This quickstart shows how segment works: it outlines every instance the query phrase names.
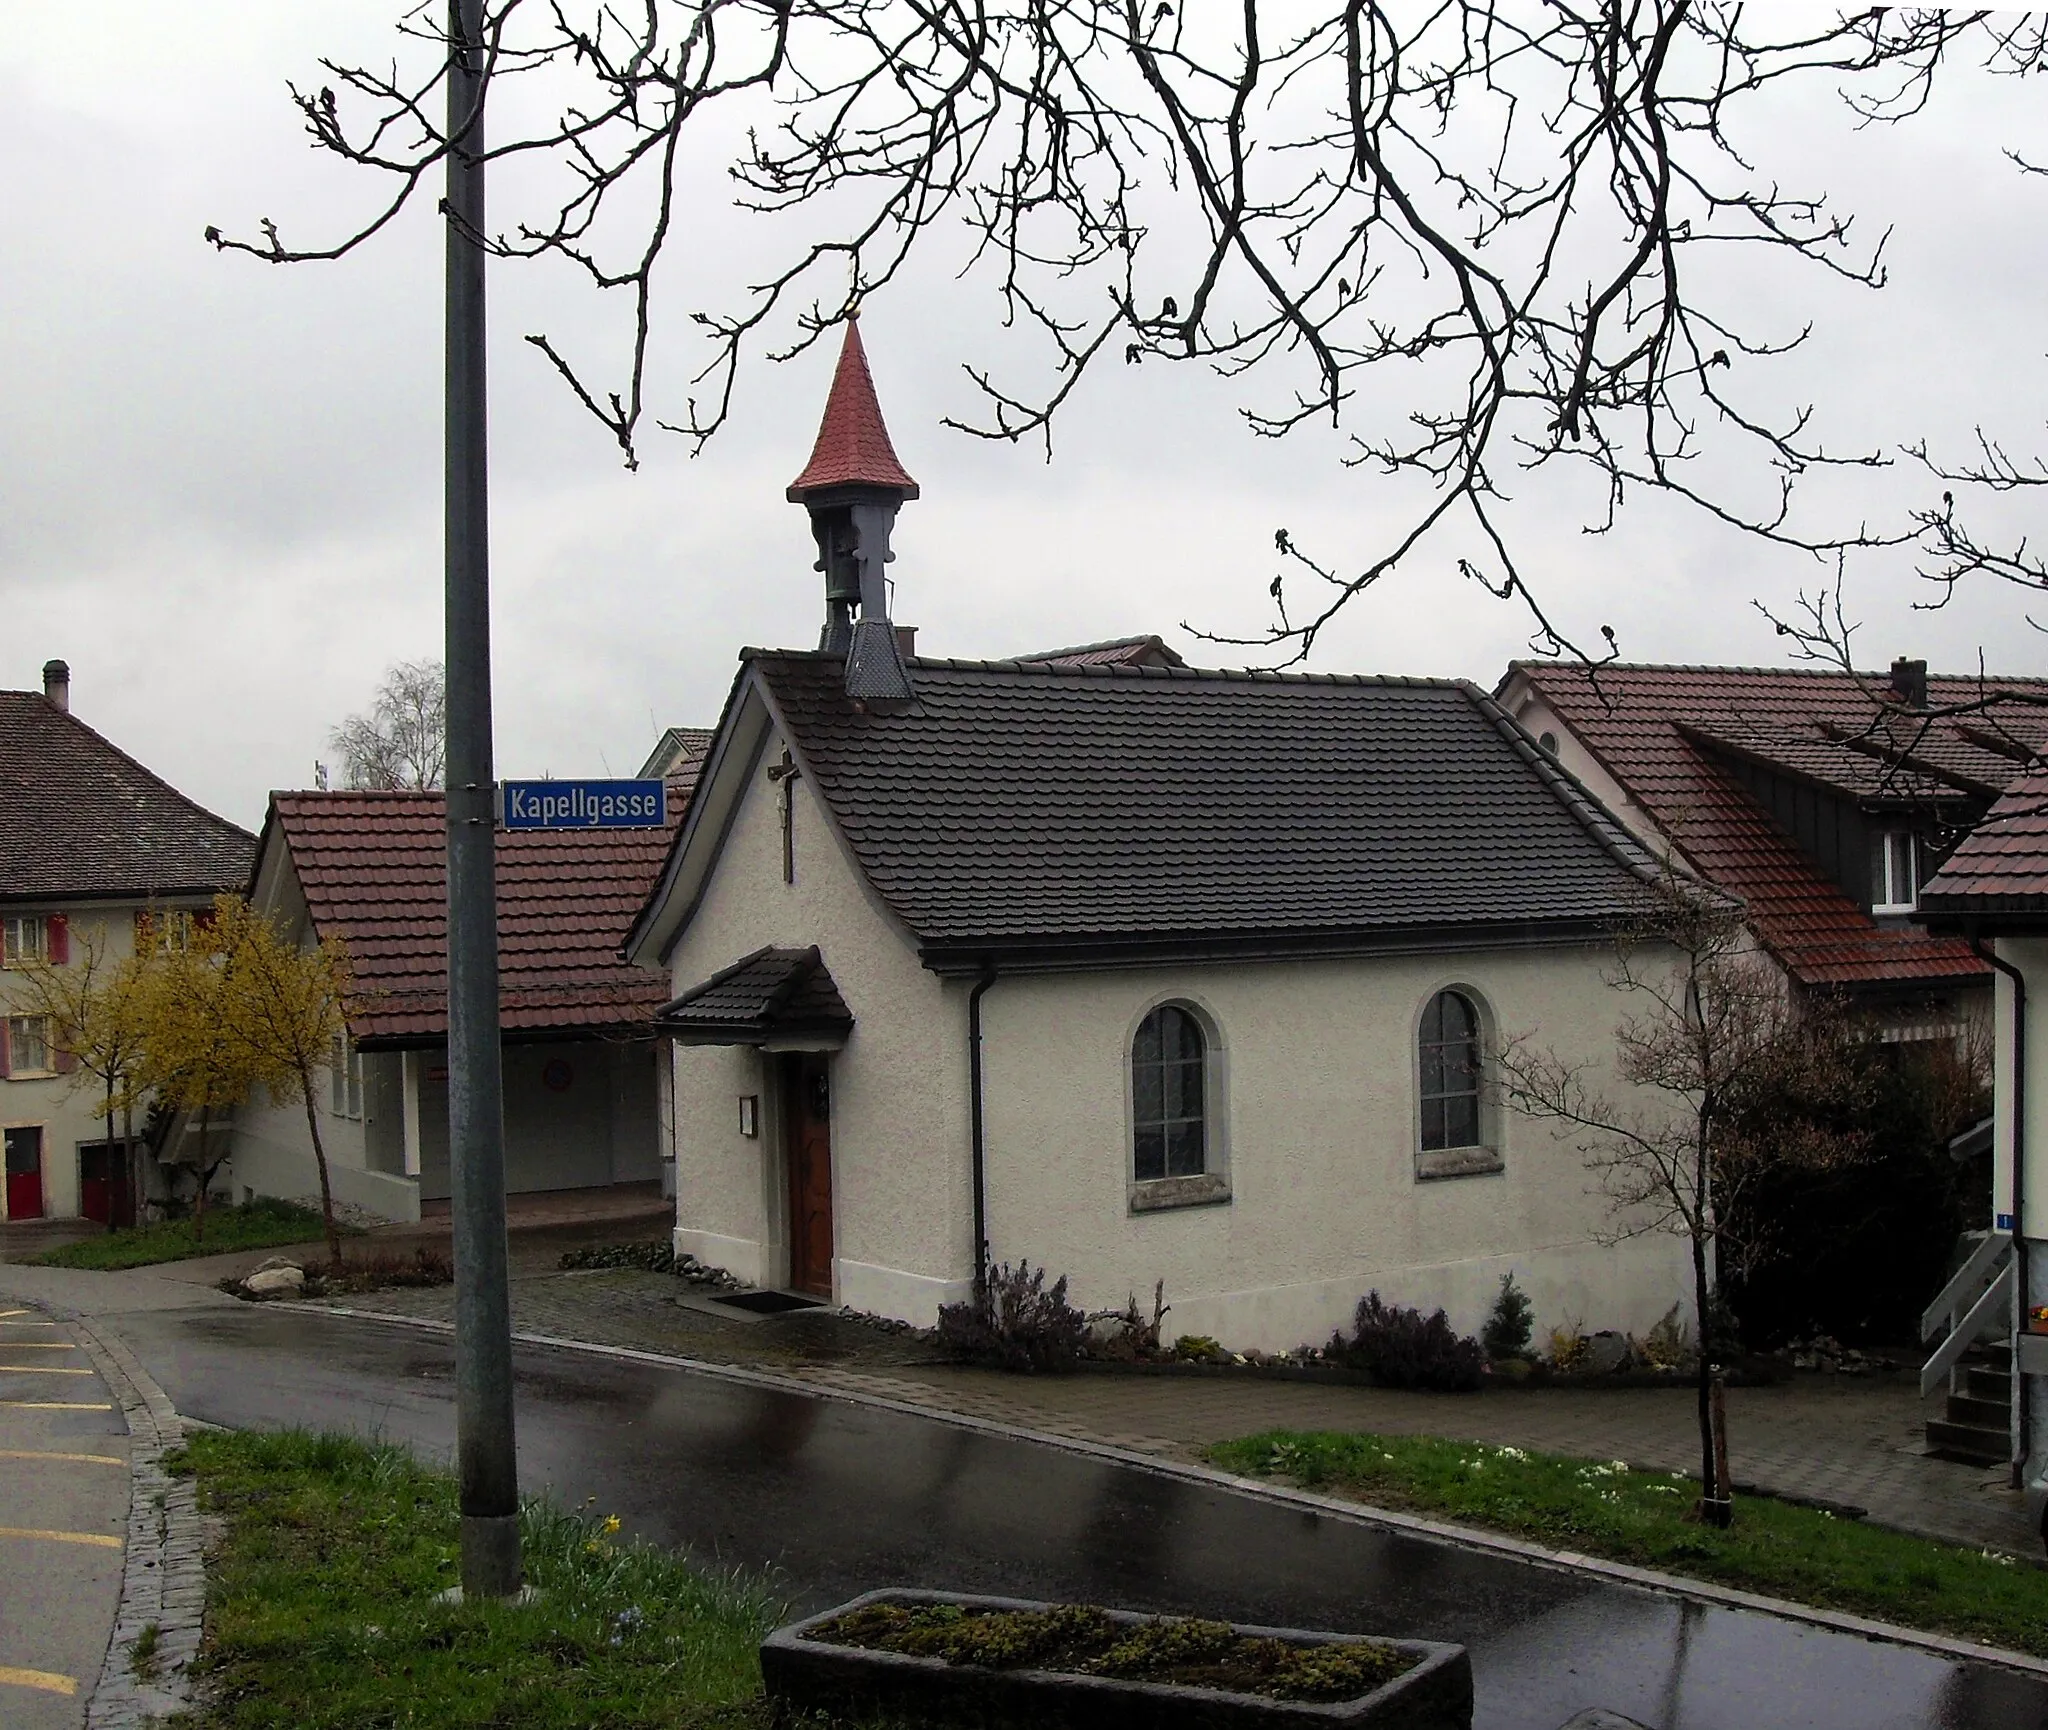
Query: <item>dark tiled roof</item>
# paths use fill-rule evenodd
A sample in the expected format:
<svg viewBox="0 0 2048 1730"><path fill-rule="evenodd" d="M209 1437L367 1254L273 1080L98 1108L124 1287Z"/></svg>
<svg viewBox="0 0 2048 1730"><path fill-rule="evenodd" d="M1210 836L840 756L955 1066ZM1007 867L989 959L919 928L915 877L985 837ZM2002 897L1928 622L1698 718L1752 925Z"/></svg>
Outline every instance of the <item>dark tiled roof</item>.
<svg viewBox="0 0 2048 1730"><path fill-rule="evenodd" d="M1240 950L1264 938L1297 947L1477 941L1601 926L1630 914L1655 863L1481 691L1451 682L924 660L911 663L918 701L910 713L863 713L846 697L839 660L815 654L748 651L754 670L790 730L805 767L871 882L936 964L981 952L1174 946Z"/></svg>
<svg viewBox="0 0 2048 1730"><path fill-rule="evenodd" d="M1545 662L1514 663L1575 735L1707 880L1744 900L1759 938L1798 979L1813 985L1908 984L1980 975L1985 967L1960 940L1879 924L1778 826L1715 754L1717 745L1779 764L1855 799L1943 802L2007 784L2029 737L2048 738L2048 714L2024 708L1997 711L1996 718L1939 719L1874 706L1869 692L1888 683L1884 674L1851 677L1818 670L1618 665L1596 670ZM1930 707L1951 707L2003 690L2048 697L2048 681L1931 677L1927 683ZM1989 725L2003 733L1996 750L1977 736Z"/></svg>
<svg viewBox="0 0 2048 1730"><path fill-rule="evenodd" d="M660 1024L667 1031L717 1043L749 1043L774 1035L788 1036L799 1032L844 1034L852 1029L852 1018L816 946L800 949L763 948L745 957L682 994L660 1011Z"/></svg>
<svg viewBox="0 0 2048 1730"><path fill-rule="evenodd" d="M1183 667L1187 665L1184 659L1157 635L1144 635L1041 652L1018 657L1026 663L1046 663L1067 666L1142 666Z"/></svg>
<svg viewBox="0 0 2048 1730"><path fill-rule="evenodd" d="M196 804L39 692L0 691L0 902L27 903L104 897L139 898L209 894L240 888L246 882L256 838Z"/></svg>
<svg viewBox="0 0 2048 1730"><path fill-rule="evenodd" d="M1983 916L2006 912L2048 913L2048 768L2037 768L2018 778L1921 890L1922 913Z"/></svg>
<svg viewBox="0 0 2048 1730"><path fill-rule="evenodd" d="M918 486L898 460L881 414L855 317L849 320L814 449L804 470L787 490L793 502L810 493L851 485L886 487L912 499L919 496Z"/></svg>
<svg viewBox="0 0 2048 1730"><path fill-rule="evenodd" d="M317 930L346 942L363 999L350 1024L359 1041L393 1043L439 1038L446 1032L445 801L439 792L274 793L263 843L285 845ZM668 823L663 828L504 832L496 836L502 1027L510 1034L645 1026L668 996L665 977L621 960L619 943L659 872L694 781L689 775L668 782Z"/></svg>

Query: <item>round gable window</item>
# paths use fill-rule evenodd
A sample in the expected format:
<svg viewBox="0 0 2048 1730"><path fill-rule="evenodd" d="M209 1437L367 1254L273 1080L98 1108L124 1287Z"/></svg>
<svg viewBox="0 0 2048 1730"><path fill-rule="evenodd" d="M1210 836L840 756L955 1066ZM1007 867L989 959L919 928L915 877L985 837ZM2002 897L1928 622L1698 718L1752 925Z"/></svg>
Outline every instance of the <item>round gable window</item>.
<svg viewBox="0 0 2048 1730"><path fill-rule="evenodd" d="M541 1073L541 1079L544 1087L551 1091L559 1093L568 1091L574 1080L574 1067L564 1058L549 1059Z"/></svg>

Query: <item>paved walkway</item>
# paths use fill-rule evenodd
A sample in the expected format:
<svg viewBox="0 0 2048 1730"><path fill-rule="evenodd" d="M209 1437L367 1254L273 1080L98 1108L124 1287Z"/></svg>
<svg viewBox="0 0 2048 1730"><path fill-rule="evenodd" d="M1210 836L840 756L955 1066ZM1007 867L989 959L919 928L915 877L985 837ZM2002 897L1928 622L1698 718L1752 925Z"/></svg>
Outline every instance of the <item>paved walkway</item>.
<svg viewBox="0 0 2048 1730"><path fill-rule="evenodd" d="M77 1730L105 1658L122 1585L124 1540L130 1508L129 1448L121 1412L72 1329L38 1311L0 1298L0 1583L0 1721L14 1730Z"/></svg>
<svg viewBox="0 0 2048 1730"><path fill-rule="evenodd" d="M529 1265L512 1284L515 1327L524 1332L725 1362L769 1365L819 1385L881 1395L919 1406L1177 1457L1192 1457L1209 1443L1274 1428L1360 1430L1440 1435L1675 1470L1698 1469L1693 1400L1688 1390L1510 1389L1452 1396L1246 1378L1087 1373L1056 1377L1013 1376L937 1364L922 1340L884 1333L819 1312L760 1321L728 1319L670 1277L636 1273L551 1274ZM1731 1463L1739 1485L1865 1511L1885 1525L1948 1541L2036 1557L2042 1550L2003 1471L1938 1460L1923 1453L1924 1408L1912 1372L1855 1377L1801 1374L1781 1388L1733 1388L1728 1393ZM350 1298L346 1306L450 1320L453 1293L439 1287Z"/></svg>

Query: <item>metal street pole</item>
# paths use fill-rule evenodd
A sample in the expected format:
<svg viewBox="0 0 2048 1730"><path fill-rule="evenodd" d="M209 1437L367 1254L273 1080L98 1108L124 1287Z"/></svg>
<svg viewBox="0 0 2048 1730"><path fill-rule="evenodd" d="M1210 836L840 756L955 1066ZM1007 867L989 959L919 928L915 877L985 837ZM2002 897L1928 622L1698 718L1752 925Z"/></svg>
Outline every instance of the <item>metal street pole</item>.
<svg viewBox="0 0 2048 1730"><path fill-rule="evenodd" d="M449 1120L456 1297L457 1449L461 1520L461 1578L466 1597L505 1597L521 1587L506 1237L494 846L494 779L490 661L485 324L483 0L450 0L449 151L446 203L445 490Z"/></svg>

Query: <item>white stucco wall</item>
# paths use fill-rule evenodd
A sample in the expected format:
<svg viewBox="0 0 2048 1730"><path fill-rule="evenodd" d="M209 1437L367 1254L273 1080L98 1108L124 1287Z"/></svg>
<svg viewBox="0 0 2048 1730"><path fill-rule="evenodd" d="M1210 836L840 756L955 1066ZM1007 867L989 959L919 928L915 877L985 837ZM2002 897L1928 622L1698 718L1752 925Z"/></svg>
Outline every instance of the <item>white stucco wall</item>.
<svg viewBox="0 0 2048 1730"><path fill-rule="evenodd" d="M1002 979L984 998L991 1245L997 1260L1027 1259L1070 1277L1076 1302L1109 1309L1165 1280L1169 1333L1209 1334L1239 1348L1322 1343L1372 1287L1390 1301L1446 1310L1460 1331L1477 1331L1509 1270L1535 1303L1539 1330L1572 1316L1591 1328L1648 1329L1688 1288L1682 1240L1659 1236L1603 1245L1597 1237L1613 1220L1568 1138L1497 1107L1486 1131L1505 1161L1500 1173L1419 1179L1415 1024L1433 993L1454 984L1479 997L1496 1033L1527 1033L1564 1054L1607 1061L1622 1003L1602 979L1608 952L1592 948L1474 955L1232 965ZM1131 1035L1148 1008L1167 999L1192 1002L1222 1035L1224 1078L1213 1104L1232 1195L1228 1202L1134 1215L1129 1209L1128 1056Z"/></svg>
<svg viewBox="0 0 2048 1730"><path fill-rule="evenodd" d="M387 1220L410 1222L419 1219L419 1185L405 1176L369 1168L368 1145L380 1132L403 1134L401 1089L373 1084L377 1070L398 1070L402 1059L395 1053L364 1054L364 1117L355 1120L333 1111L330 1078L324 1070L317 1074L314 1106L329 1170L329 1186L337 1203ZM320 1197L319 1176L303 1102L274 1100L259 1086L235 1115L231 1163L224 1169L237 1200L267 1195L316 1207ZM384 1114L400 1119L395 1123L377 1121Z"/></svg>
<svg viewBox="0 0 2048 1730"><path fill-rule="evenodd" d="M1602 978L1608 951L1595 947L1468 956L1252 964L1003 977L983 998L991 1252L1069 1275L1077 1302L1107 1309L1165 1279L1170 1333L1209 1333L1236 1347L1282 1348L1327 1338L1373 1286L1390 1300L1447 1309L1461 1330L1476 1330L1509 1270L1534 1300L1542 1328L1571 1316L1590 1326L1645 1330L1689 1290L1682 1242L1665 1236L1602 1244L1610 1216L1575 1151L1544 1126L1496 1112L1506 1169L1481 1176L1418 1180L1415 1027L1424 1003L1441 986L1460 983L1482 998L1498 1033L1528 1032L1568 1053L1608 1063L1623 1004ZM782 882L779 791L764 779L783 742L771 736L752 763L725 842L669 961L678 994L759 947L817 944L856 1021L831 1070L836 1301L925 1324L967 1288L972 1270L965 982L938 981L868 890L803 782L795 790L796 882ZM674 1060L678 1248L766 1286L787 1281L785 1169L773 1058L744 1047L677 1047ZM1223 1034L1222 1132L1232 1191L1227 1203L1133 1215L1129 1207L1128 1050L1144 1010L1168 995L1195 1001ZM739 1099L760 1096L760 1135L741 1134Z"/></svg>
<svg viewBox="0 0 2048 1730"><path fill-rule="evenodd" d="M963 1294L972 1275L963 985L947 985L925 970L851 864L805 782L795 787L795 882L783 882L779 791L764 778L784 743L774 737L745 769L747 784L698 908L669 958L678 993L758 948L817 946L856 1022L849 1044L833 1062L831 1123L836 1300L878 1313L930 1320L939 1304ZM676 1247L759 1283L781 1284L788 1276L783 1156L772 1061L747 1048L677 1046L674 1062L678 1208ZM761 1097L761 1134L752 1140L739 1134L739 1096Z"/></svg>
<svg viewBox="0 0 2048 1730"><path fill-rule="evenodd" d="M2026 1151L2024 1233L2030 1238L2048 1241L2048 939L2002 937L1993 942L1994 953L2022 971L2027 981L2026 1107L2023 1139ZM1995 1096L1991 1211L1994 1216L2009 1216L2013 1207L2012 1160L2014 1119L2011 1074L2015 996L2010 981L2001 973L1995 981Z"/></svg>

